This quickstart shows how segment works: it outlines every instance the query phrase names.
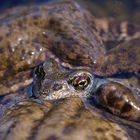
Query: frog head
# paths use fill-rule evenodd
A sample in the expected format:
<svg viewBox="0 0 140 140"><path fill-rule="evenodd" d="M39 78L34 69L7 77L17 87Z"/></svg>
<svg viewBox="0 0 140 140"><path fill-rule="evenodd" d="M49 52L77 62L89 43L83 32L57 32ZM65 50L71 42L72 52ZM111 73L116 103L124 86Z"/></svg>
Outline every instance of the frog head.
<svg viewBox="0 0 140 140"><path fill-rule="evenodd" d="M49 59L51 60L45 62L41 65L40 65L36 68L35 73L33 87L33 93L35 97L38 97L44 100L53 100L60 99L72 96L76 96L85 97L90 96L93 90L94 78L94 77L91 73L84 69L73 69L67 68L63 66L54 60L53 59Z"/></svg>

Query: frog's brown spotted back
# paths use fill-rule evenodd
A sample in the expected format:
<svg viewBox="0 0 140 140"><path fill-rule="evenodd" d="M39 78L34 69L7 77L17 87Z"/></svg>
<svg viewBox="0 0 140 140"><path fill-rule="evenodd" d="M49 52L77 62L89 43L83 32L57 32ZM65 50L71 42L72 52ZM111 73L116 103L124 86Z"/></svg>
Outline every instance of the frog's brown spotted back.
<svg viewBox="0 0 140 140"><path fill-rule="evenodd" d="M24 8L20 11L19 8L13 10L13 12L5 14L5 16L1 16L1 26L0 30L1 30L0 36L1 40L1 44L0 46L1 50L0 73L1 81L7 80L9 76L9 85L13 84L12 81L14 81L13 77L21 72L29 70L46 59L46 53L50 52L52 57L53 56L62 61L71 65L77 66L84 65L88 66L93 64L97 59L102 59L102 55L104 55L104 50L102 42L94 32L94 30L88 30L91 25L86 23L84 17L89 16L82 11L80 7L72 3L62 3L54 5ZM89 39L92 40L89 45ZM19 10L19 14L15 12ZM68 12L65 11L67 8ZM86 37L88 34L89 38ZM92 18L90 14L88 15ZM80 20L75 20L78 18ZM95 39L92 37L94 35ZM75 30L75 26L77 27ZM77 59L77 61L73 60ZM7 84L3 84L4 86Z"/></svg>

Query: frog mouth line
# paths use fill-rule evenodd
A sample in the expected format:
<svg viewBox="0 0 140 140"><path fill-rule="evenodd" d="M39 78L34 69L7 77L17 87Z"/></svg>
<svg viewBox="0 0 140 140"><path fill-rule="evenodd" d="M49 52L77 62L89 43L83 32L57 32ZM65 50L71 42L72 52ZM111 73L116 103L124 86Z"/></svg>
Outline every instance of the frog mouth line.
<svg viewBox="0 0 140 140"><path fill-rule="evenodd" d="M63 88L62 90L58 91L53 91L45 92L41 92L41 96L43 97L43 100L55 100L62 99L70 97L75 97L86 98L91 97L91 93L84 91L85 92L81 91L82 92L78 91L76 91L72 90L74 91L68 90Z"/></svg>

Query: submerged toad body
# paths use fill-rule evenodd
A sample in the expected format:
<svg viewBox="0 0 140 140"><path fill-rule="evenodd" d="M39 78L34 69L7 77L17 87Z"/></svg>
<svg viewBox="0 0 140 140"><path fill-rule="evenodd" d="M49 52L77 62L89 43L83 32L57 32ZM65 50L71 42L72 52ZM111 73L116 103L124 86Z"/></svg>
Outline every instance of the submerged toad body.
<svg viewBox="0 0 140 140"><path fill-rule="evenodd" d="M103 26L107 24L107 20L96 19L88 12L75 3L67 2L44 6L36 6L28 8L23 7L18 9L14 9L8 13L1 15L0 20L0 40L1 38L0 49L0 77L1 111L2 117L0 123L0 135L1 139L12 139L16 140L33 139L41 140L60 139L91 139L100 140L105 139L109 140L122 139L139 139L140 123L140 96L139 89L140 47L139 26L125 22L118 22L114 20L108 21L108 28ZM30 94L29 89L25 87L32 82L31 77L32 70L35 66L35 74L32 87L32 94ZM110 49L104 48L111 42L118 45L114 46ZM124 78L118 77L124 73Z"/></svg>

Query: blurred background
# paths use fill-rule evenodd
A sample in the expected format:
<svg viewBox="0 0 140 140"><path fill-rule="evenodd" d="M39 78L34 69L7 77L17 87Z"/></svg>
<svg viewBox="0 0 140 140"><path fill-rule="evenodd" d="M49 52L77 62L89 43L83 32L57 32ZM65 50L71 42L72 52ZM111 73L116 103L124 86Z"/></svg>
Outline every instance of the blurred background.
<svg viewBox="0 0 140 140"><path fill-rule="evenodd" d="M90 11L96 16L99 17L106 16L110 16L121 19L126 19L134 22L140 23L140 0L68 0L71 1L75 1L82 5L82 6L86 8ZM17 6L28 5L34 5L50 3L55 2L66 1L64 0L0 0L0 12L1 12L6 9L9 8Z"/></svg>

